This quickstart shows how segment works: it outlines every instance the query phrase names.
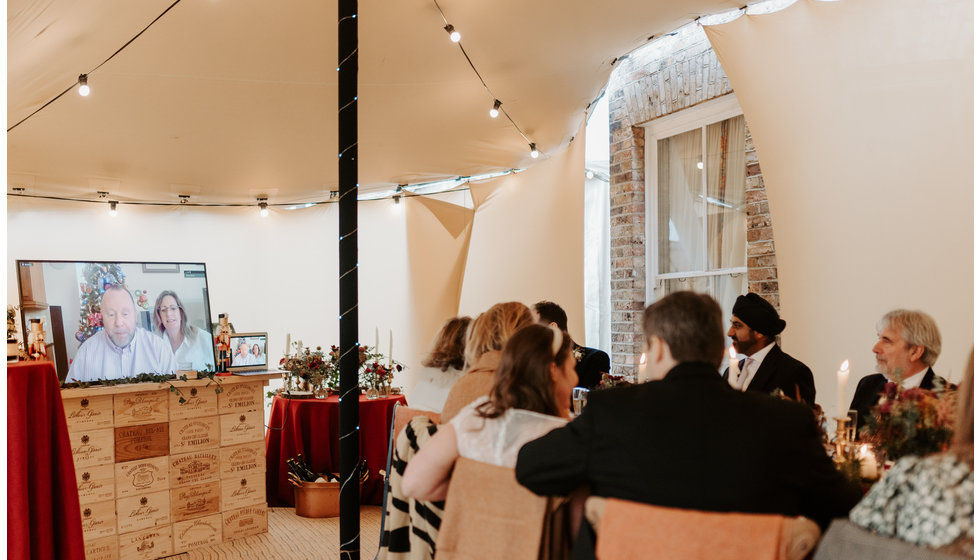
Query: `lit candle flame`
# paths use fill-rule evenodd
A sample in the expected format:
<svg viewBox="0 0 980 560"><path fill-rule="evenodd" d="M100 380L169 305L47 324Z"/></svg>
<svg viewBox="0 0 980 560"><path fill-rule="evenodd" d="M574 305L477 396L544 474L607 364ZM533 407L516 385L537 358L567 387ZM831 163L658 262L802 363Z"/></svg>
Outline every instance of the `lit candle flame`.
<svg viewBox="0 0 980 560"><path fill-rule="evenodd" d="M845 360L841 365L839 370L844 371L849 369L849 360Z"/></svg>
<svg viewBox="0 0 980 560"><path fill-rule="evenodd" d="M730 356L732 359L736 358L737 354L733 345L729 347L729 352Z"/></svg>
<svg viewBox="0 0 980 560"><path fill-rule="evenodd" d="M639 364L641 365L645 365L647 361L647 358L645 352L641 354Z"/></svg>

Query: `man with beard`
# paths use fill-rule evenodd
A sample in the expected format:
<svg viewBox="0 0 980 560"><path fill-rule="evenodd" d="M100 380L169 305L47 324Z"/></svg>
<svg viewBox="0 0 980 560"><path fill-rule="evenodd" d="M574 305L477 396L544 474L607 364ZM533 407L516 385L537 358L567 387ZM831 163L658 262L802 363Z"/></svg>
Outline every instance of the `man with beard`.
<svg viewBox="0 0 980 560"><path fill-rule="evenodd" d="M897 382L901 378L901 390L918 387L929 390L946 387L947 381L934 373L932 369L941 351L942 343L939 328L933 319L923 312L898 309L885 314L878 323L878 340L871 350L875 353L877 373L863 377L858 384L850 408L857 411L857 428L863 426L871 408L878 403L881 393L888 381Z"/></svg>
<svg viewBox="0 0 980 560"><path fill-rule="evenodd" d="M138 312L133 296L125 285L117 284L107 287L100 302L103 325L102 329L82 344L71 364L67 377L68 381L91 381L132 377L141 373L172 374L176 371L176 360L169 343L137 325Z"/></svg>
<svg viewBox="0 0 980 560"><path fill-rule="evenodd" d="M731 325L728 334L738 352L747 356L739 365L739 374L733 385L737 390L770 393L778 388L789 398L802 401L812 406L815 402L815 387L812 372L806 365L782 351L775 341L775 336L782 332L786 326L786 322L780 318L774 307L767 300L752 292L737 298L732 311ZM727 368L723 378L730 378Z"/></svg>

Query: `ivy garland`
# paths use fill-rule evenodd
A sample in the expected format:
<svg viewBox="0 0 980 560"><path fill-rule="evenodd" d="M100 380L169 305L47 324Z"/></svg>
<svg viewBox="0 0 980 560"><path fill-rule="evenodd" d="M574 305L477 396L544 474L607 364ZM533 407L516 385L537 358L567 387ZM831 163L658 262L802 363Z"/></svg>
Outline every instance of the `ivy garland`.
<svg viewBox="0 0 980 560"><path fill-rule="evenodd" d="M70 383L66 382L61 385L61 389L84 388L96 386L109 386L138 383L165 383L169 385L169 391L179 397L178 401L181 405L187 401L178 387L174 386L171 382L175 380L188 381L188 377L186 374L179 376L168 374L140 373L135 376L122 378L80 382L76 381ZM210 379L205 388L210 387L212 383L216 383L215 393L220 394L223 390L222 383L216 376L216 372L209 367L204 370L197 371L196 379Z"/></svg>

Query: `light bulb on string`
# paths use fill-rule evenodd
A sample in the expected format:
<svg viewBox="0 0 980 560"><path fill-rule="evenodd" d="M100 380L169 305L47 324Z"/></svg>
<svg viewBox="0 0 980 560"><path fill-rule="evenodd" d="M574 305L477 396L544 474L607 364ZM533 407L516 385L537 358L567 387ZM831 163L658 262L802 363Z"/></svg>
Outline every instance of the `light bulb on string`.
<svg viewBox="0 0 980 560"><path fill-rule="evenodd" d="M269 214L268 206L266 198L258 198L258 206L260 210L259 212L261 217L267 217Z"/></svg>
<svg viewBox="0 0 980 560"><path fill-rule="evenodd" d="M492 107L489 111L490 117L496 119L499 115L499 110L502 104L500 101L495 99Z"/></svg>
<svg viewBox="0 0 980 560"><path fill-rule="evenodd" d="M586 178L589 179L593 179L595 176L594 171L590 169L586 171Z"/></svg>
<svg viewBox="0 0 980 560"><path fill-rule="evenodd" d="M448 23L444 28L449 35L452 42L457 43L461 40L461 36L459 32L455 30L454 26Z"/></svg>
<svg viewBox="0 0 980 560"><path fill-rule="evenodd" d="M536 159L540 155L535 143L530 143L530 146L529 144L531 150L530 155L531 157Z"/></svg>
<svg viewBox="0 0 980 560"><path fill-rule="evenodd" d="M87 83L87 74L80 74L78 80L79 86L78 91L79 95L83 96L88 96L90 92L90 88Z"/></svg>
<svg viewBox="0 0 980 560"><path fill-rule="evenodd" d="M109 201L109 209L108 214L112 217L116 217L117 215L117 201Z"/></svg>

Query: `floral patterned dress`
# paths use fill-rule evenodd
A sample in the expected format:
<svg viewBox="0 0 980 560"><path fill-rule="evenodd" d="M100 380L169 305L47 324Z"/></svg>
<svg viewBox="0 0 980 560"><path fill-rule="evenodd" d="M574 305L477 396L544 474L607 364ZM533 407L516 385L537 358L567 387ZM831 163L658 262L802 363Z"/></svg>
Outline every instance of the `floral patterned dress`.
<svg viewBox="0 0 980 560"><path fill-rule="evenodd" d="M850 521L869 530L916 544L937 548L953 544L965 544L972 556L972 542L974 534L974 475L971 465L959 461L953 454L938 454L924 457L905 457L899 460L881 481L872 487L868 493L850 513Z"/></svg>

